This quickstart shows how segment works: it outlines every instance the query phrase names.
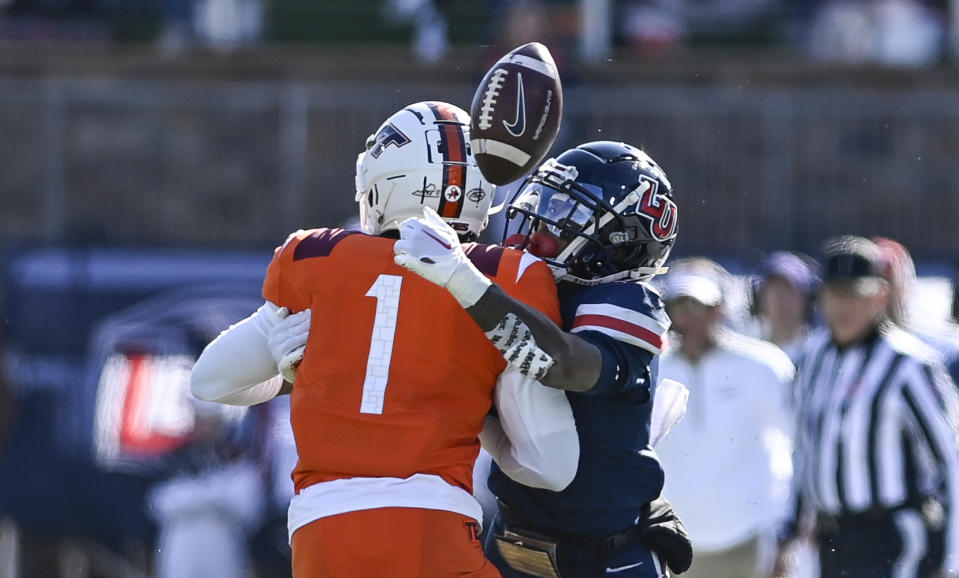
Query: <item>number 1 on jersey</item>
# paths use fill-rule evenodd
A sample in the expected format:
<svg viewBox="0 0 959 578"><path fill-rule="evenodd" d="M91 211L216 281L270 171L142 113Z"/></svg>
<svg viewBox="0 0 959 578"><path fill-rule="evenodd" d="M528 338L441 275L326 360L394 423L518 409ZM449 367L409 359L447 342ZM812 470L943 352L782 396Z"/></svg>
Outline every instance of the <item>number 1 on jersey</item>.
<svg viewBox="0 0 959 578"><path fill-rule="evenodd" d="M383 410L385 392L387 385L396 327L402 281L402 276L381 274L365 295L377 300L369 354L363 388L360 412L366 414L382 414Z"/></svg>

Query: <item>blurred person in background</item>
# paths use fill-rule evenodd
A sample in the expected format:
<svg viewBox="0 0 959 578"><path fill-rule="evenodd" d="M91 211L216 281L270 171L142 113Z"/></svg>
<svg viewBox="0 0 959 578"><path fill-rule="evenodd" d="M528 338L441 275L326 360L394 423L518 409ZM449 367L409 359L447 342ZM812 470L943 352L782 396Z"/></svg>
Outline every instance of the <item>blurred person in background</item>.
<svg viewBox="0 0 959 578"><path fill-rule="evenodd" d="M872 241L877 245L880 251L879 269L882 276L888 282L889 296L886 312L888 320L905 329L913 329L913 321L910 317L910 299L914 296L915 286L917 282L917 274L914 262L908 250L901 244L891 239L882 237L873 237Z"/></svg>
<svg viewBox="0 0 959 578"><path fill-rule="evenodd" d="M886 314L890 321L915 335L941 355L946 366L954 369L959 362L959 330L947 319L929 319L919 320L915 315L918 296L918 280L915 265L910 253L901 243L885 237L874 237L873 240L880 249L880 272L889 285L889 296ZM953 369L950 375L955 382L959 378ZM919 310L920 314L930 314Z"/></svg>
<svg viewBox="0 0 959 578"><path fill-rule="evenodd" d="M205 45L217 50L228 51L244 46L254 44L259 41L263 28L264 10L261 0L196 0L193 9L193 18L195 35Z"/></svg>
<svg viewBox="0 0 959 578"><path fill-rule="evenodd" d="M949 23L948 6L940 2L917 0L829 0L821 3L812 20L807 37L808 51L814 59L830 62L852 64L877 64L889 66L917 67L935 64L943 54L943 44Z"/></svg>
<svg viewBox="0 0 959 578"><path fill-rule="evenodd" d="M882 275L882 250L870 239L850 235L827 240L822 263L823 279L820 302L825 328L810 337L800 364L794 389L798 427L794 457L797 502L791 519L784 528L774 576L791 576L791 552L798 522L806 516L815 519L814 539L818 546L821 578L857 577L884 578L953 577L959 575L959 456L955 446L959 430L959 395L935 352L887 318L890 285Z"/></svg>
<svg viewBox="0 0 959 578"><path fill-rule="evenodd" d="M663 495L670 500L687 527L694 549L693 564L687 575L697 578L765 578L771 566L776 531L786 515L791 469L790 455L793 420L787 401L794 368L788 357L773 344L736 334L723 325L723 308L729 275L721 266L703 257L677 260L660 282L665 308L672 322L669 345L660 362L660 376L684 383L690 391L686 415L656 449L667 473Z"/></svg>
<svg viewBox="0 0 959 578"><path fill-rule="evenodd" d="M449 46L448 20L444 10L447 0L386 0L384 7L387 17L395 21L412 23L414 28L411 48L414 55L419 61L430 64L441 61L447 53Z"/></svg>
<svg viewBox="0 0 959 578"><path fill-rule="evenodd" d="M241 46L254 44L259 41L263 30L264 8L262 0L153 0L158 13L160 29L156 41L157 48L163 53L171 56L190 48L201 46L223 51L229 51Z"/></svg>
<svg viewBox="0 0 959 578"><path fill-rule="evenodd" d="M258 578L288 578L291 574L291 552L288 539L287 522L287 510L294 495L294 487L290 475L296 466L297 458L295 442L290 421L290 400L288 395L281 395L267 403L251 407L250 411L260 411L264 418L262 424L265 430L262 449L263 459L260 464L266 473L267 487L264 523L251 541L252 554ZM296 323L295 316L285 318L292 323ZM306 339L296 345L305 347Z"/></svg>
<svg viewBox="0 0 959 578"><path fill-rule="evenodd" d="M735 39L757 34L775 25L782 4L781 0L632 0L620 3L620 33L628 46L642 53L658 54L681 48L696 36L702 37Z"/></svg>
<svg viewBox="0 0 959 578"><path fill-rule="evenodd" d="M242 419L243 413L241 409L195 400L196 424L193 436L188 444L176 450L167 459L171 476L152 488L148 495L148 510L157 522L159 533L154 560L155 578L235 578L243 575L251 568L247 541L261 523L266 497L264 480L250 449L250 422Z"/></svg>
<svg viewBox="0 0 959 578"><path fill-rule="evenodd" d="M758 325L755 329L755 336L774 344L784 351L795 364L814 321L815 297L818 290L819 281L814 262L807 261L806 257L787 251L777 251L765 257L758 265L750 280L751 288L751 313Z"/></svg>

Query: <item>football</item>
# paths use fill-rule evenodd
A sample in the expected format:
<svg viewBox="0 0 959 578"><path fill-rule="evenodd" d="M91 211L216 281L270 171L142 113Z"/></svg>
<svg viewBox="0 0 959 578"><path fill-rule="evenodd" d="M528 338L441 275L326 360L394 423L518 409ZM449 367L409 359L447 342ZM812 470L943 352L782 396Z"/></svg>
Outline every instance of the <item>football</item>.
<svg viewBox="0 0 959 578"><path fill-rule="evenodd" d="M561 82L556 65L547 47L536 41L515 48L497 61L486 73L474 96L471 106L470 145L479 169L490 183L503 185L522 178L542 161L550 149L561 126L563 99Z"/></svg>

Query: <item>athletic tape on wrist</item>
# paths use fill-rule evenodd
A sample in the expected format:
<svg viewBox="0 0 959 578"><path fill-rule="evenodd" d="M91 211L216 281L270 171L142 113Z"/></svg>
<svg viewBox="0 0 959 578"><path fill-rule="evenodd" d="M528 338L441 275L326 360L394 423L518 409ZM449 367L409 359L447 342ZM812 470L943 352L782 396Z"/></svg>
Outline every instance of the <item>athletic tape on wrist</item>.
<svg viewBox="0 0 959 578"><path fill-rule="evenodd" d="M499 349L510 366L523 375L540 381L554 363L554 359L537 345L532 333L526 324L515 314L509 313L491 330L485 333L491 342Z"/></svg>
<svg viewBox="0 0 959 578"><path fill-rule="evenodd" d="M451 275L445 286L450 293L454 296L464 309L472 307L485 293L491 284L490 280L476 269L464 256L464 262L459 264Z"/></svg>

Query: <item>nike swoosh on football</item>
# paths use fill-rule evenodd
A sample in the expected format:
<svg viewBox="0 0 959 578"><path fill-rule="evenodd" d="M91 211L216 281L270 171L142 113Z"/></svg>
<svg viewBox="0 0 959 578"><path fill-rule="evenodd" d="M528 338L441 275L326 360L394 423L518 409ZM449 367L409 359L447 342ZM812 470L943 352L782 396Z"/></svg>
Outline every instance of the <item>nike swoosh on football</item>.
<svg viewBox="0 0 959 578"><path fill-rule="evenodd" d="M446 249L450 249L453 247L449 244L442 239L434 235L427 231L423 231L425 234L435 240Z"/></svg>
<svg viewBox="0 0 959 578"><path fill-rule="evenodd" d="M607 567L605 568L606 573L617 573L629 569L637 567L645 563L641 561L634 564L616 567L615 568Z"/></svg>
<svg viewBox="0 0 959 578"><path fill-rule="evenodd" d="M526 116L525 113L525 96L523 82L521 73L517 73L518 78L517 93L517 108L514 123L509 123L504 120L502 121L507 130L512 136L517 137L521 136L525 131ZM519 130L514 130L517 126Z"/></svg>

